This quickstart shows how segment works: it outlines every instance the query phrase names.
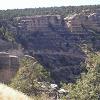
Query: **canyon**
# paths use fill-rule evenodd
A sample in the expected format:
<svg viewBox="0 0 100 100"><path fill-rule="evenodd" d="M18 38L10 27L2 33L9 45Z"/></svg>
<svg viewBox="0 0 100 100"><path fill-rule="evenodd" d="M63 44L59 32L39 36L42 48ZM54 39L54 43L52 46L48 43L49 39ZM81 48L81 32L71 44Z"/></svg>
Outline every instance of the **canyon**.
<svg viewBox="0 0 100 100"><path fill-rule="evenodd" d="M22 46L23 50L22 49L23 54L27 54L31 56L35 57L36 60L41 64L50 72L51 76L55 81L56 83L60 83L61 81L68 82L75 82L77 75L78 77L81 73L81 72L85 71L84 65L81 64L84 63L86 58L86 56L81 47L84 47L85 43L88 47L88 48L92 48L95 51L100 51L100 39L98 35L100 35L99 33L100 31L100 10L96 10L98 11L92 13L88 13L88 11L84 11L78 14L72 15L65 18L64 18L60 15L44 15L30 16L16 17L13 19L14 23L12 24L8 22L7 26L10 32L12 32L15 36L16 42ZM10 48L9 47L8 49L6 45L6 51L9 51ZM0 47L5 48L3 45ZM0 50L3 51L5 51L5 49ZM1 25L3 23L2 21ZM1 42L0 44L1 46Z"/></svg>

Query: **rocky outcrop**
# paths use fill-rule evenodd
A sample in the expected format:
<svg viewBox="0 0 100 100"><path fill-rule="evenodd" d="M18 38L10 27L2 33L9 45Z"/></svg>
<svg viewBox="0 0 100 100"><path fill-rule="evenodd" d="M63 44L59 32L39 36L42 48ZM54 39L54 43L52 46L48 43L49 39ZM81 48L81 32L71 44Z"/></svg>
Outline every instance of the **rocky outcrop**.
<svg viewBox="0 0 100 100"><path fill-rule="evenodd" d="M100 39L96 39L98 38L92 33L94 32L93 27L92 30L93 32L90 31L91 29L90 25L92 24L88 23L92 20L90 17L91 14L86 13L88 14L84 15L86 14L77 14L67 19L67 24L66 21L62 16L58 15L52 15L36 16L32 16L20 17L14 18L15 24L16 25L9 25L9 30L15 33L16 37L16 41L22 45L24 49L24 51L23 49L24 54L28 54L35 57L36 60L44 66L47 70L51 72L51 76L53 77L55 81L59 83L60 81L73 82L75 81L76 77L76 76L80 75L81 72L85 70L84 69L83 67L80 67L83 62L84 64L86 56L80 47L84 44L87 44L89 47L94 49L95 50L100 50ZM100 30L95 29L98 31Z"/></svg>
<svg viewBox="0 0 100 100"><path fill-rule="evenodd" d="M81 49L78 46L76 42L71 38L75 38L68 31L68 29L64 20L60 15L48 15L46 16L38 16L32 17L34 16L28 17L21 17L16 18L17 22L17 31L18 29L17 36L17 41L21 43L25 50L25 54L29 53L27 54L34 56L45 68L51 72L51 76L53 77L56 82L65 81L70 82L74 81L74 79L73 77L78 75L84 70L80 68L81 62L84 62L85 56Z"/></svg>
<svg viewBox="0 0 100 100"><path fill-rule="evenodd" d="M38 32L36 31L41 32L48 32L54 30L52 31L60 29L59 30L59 31L63 31L61 29L63 28L64 30L65 25L64 27L64 22L63 18L59 15L46 15L44 16L33 16L19 17L18 17L14 19L18 21L18 27L19 29L24 31L25 30L33 32Z"/></svg>
<svg viewBox="0 0 100 100"><path fill-rule="evenodd" d="M90 13L86 11L81 12L83 13L76 14L66 18L65 19L66 22L70 31L74 33L79 33L77 34L82 33L84 34L88 32L85 31L90 30L94 30L98 32L100 32L100 10L96 10L95 12L91 13Z"/></svg>

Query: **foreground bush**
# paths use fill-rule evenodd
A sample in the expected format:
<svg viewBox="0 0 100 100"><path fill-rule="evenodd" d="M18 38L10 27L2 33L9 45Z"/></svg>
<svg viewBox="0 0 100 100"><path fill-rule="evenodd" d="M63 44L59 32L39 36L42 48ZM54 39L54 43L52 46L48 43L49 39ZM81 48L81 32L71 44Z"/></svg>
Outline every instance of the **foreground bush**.
<svg viewBox="0 0 100 100"><path fill-rule="evenodd" d="M67 89L69 91L68 95L71 100L100 100L100 56L95 54L91 54L90 56L89 54L89 60L88 65L89 65L87 69L88 71L89 72L85 73L82 74L80 79L79 80L78 79L76 83L72 84L67 84L69 85L63 84L63 87Z"/></svg>

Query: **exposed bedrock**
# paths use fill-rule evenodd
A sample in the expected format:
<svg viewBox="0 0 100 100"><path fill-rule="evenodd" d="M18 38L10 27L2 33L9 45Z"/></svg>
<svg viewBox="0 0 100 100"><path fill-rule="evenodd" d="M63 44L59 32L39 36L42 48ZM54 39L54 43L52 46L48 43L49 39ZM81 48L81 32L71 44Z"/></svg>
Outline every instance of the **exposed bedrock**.
<svg viewBox="0 0 100 100"><path fill-rule="evenodd" d="M14 18L15 23L16 21L15 25L7 25L9 26L9 30L15 33L16 37L16 41L22 45L24 49L24 54L28 54L35 57L47 70L51 72L51 75L54 80L58 83L61 81L72 82L74 82L77 76L80 75L81 72L85 70L83 66L82 68L82 63L86 62L85 61L86 56L80 47L81 46L84 44L88 44L88 46L94 50L99 51L100 49L100 39L97 37L98 36L92 33L96 31L93 28L92 32L90 31L91 27L88 30L87 28L89 27L84 27L85 25L84 23L82 27L82 25L80 22L76 23L76 16L73 20L75 19L75 23L79 26L75 28L69 26L73 25L71 24L68 26L68 20L66 24L66 21L62 16L58 15L45 15L43 16L32 16L20 17ZM75 30L77 31L72 31Z"/></svg>
<svg viewBox="0 0 100 100"><path fill-rule="evenodd" d="M81 64L81 63L85 61L85 55L79 47L78 45L79 41L75 39L81 38L79 37L81 36L75 37L69 32L65 22L63 18L59 15L49 16L49 15L47 16L43 16L29 17L25 17L17 18L18 24L18 26L17 41L21 43L25 49L25 51L28 51L28 55L29 54L35 57L40 63L46 67L46 69L50 71L51 73L52 79L53 77L55 81L58 82L62 81L71 82L75 81L76 76L77 76L85 69L80 68ZM27 55L27 52L26 53Z"/></svg>

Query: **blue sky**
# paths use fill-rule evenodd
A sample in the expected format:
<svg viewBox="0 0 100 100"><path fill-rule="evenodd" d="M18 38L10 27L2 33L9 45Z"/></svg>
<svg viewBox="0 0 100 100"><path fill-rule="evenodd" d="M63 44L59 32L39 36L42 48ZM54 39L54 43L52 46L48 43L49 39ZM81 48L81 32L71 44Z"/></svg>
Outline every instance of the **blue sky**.
<svg viewBox="0 0 100 100"><path fill-rule="evenodd" d="M72 5L70 6L76 5L74 6L81 5L91 5L100 4L100 0L1 0L0 3L0 9L9 9L24 8L28 8L43 7L47 7L62 6L67 6Z"/></svg>

